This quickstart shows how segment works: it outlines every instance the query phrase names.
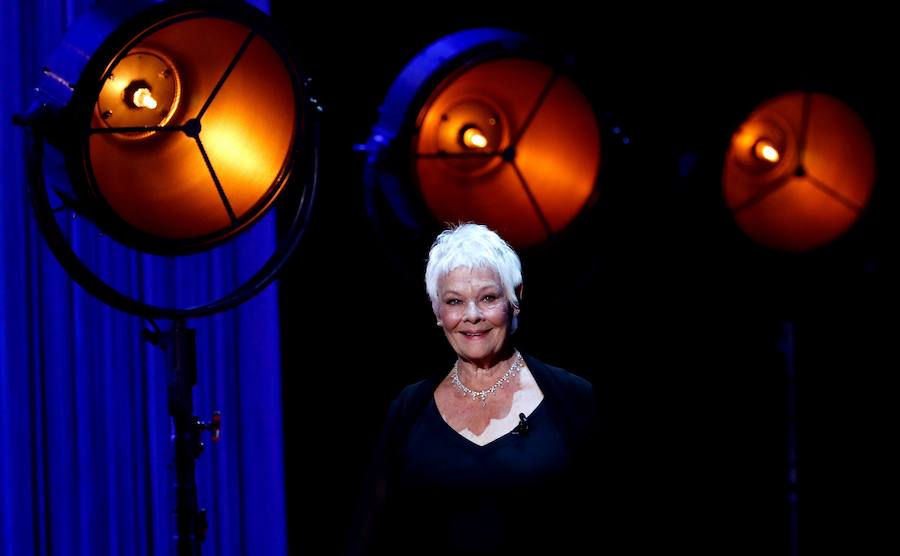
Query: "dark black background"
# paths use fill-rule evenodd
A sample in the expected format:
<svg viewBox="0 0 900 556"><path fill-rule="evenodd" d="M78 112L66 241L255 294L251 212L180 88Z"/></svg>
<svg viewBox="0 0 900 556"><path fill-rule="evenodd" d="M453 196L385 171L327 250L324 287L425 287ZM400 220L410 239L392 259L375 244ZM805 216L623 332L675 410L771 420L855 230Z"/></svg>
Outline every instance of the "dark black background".
<svg viewBox="0 0 900 556"><path fill-rule="evenodd" d="M635 553L789 554L787 434L788 349L791 344L797 387L799 542L804 554L843 549L850 553L887 543L887 518L874 504L889 501L887 451L896 438L889 424L897 421L888 379L899 367L892 351L896 247L890 240L895 224L894 118L889 35L878 22L885 17L856 10L814 18L806 14L747 10L741 13L594 9L565 2L528 10L503 4L429 6L428 14L406 7L297 6L273 1L273 14L289 33L323 106L320 187L304 242L280 280L289 533L292 553L324 554L337 552L386 406L401 387L451 363L453 357L433 319L421 280L427 251L379 234L364 210L363 155L352 148L366 140L392 80L419 51L448 33L477 26L499 26L525 32L575 60L579 79L607 129L619 125L630 143L607 135L599 201L577 229L546 249L522 252L526 286L516 343L522 350L591 379L600 393L609 430L610 452L622 491L632 494L625 509ZM861 114L876 142L879 175L872 201L859 223L837 242L809 253L784 255L755 246L734 225L719 193L722 159L730 134L756 104L789 90L814 90L836 95Z"/></svg>

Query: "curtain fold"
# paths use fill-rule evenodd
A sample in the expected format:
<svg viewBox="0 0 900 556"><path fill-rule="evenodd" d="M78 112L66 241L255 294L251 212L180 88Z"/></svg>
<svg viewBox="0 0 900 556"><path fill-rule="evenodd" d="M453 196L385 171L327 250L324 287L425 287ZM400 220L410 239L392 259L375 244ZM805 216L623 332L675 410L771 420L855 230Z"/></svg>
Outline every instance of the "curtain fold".
<svg viewBox="0 0 900 556"><path fill-rule="evenodd" d="M74 283L48 250L33 220L26 192L24 131L11 125L11 115L26 111L40 69L69 27L92 3L78 0L3 0L0 4L0 61L4 82L0 90L0 155L3 202L0 206L0 532L0 556L43 555L141 555L174 554L173 468L167 400L167 371L164 351L142 339L143 320L106 306ZM223 413L222 441L208 447L196 462L199 505L208 510L209 536L202 548L203 555L286 555L286 541L277 293L272 285L264 293L223 314L188 321L197 330L198 384L194 390L195 414L207 420L216 409ZM256 268L275 241L274 214L248 232L255 249L233 247L192 257L187 267L108 244L96 244L94 228L72 221L72 235L80 254L112 276L121 290L156 305L206 297L238 284L244 268ZM214 277L206 282L193 279L199 275ZM265 11L268 2L253 3Z"/></svg>

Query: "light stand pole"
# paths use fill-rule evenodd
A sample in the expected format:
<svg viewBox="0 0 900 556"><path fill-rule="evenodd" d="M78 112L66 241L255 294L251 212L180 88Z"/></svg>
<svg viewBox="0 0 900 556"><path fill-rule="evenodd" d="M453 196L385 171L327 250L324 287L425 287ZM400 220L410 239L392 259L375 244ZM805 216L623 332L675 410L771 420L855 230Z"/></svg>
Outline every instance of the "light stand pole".
<svg viewBox="0 0 900 556"><path fill-rule="evenodd" d="M187 326L186 319L178 319L173 322L172 328L165 332L147 332L148 340L163 349L166 354L168 388L167 392L168 410L172 422L175 475L174 483L176 500L176 543L178 556L199 556L201 543L205 540L208 525L205 511L199 508L196 483L195 462L202 452L204 446L200 436L203 430L211 430L213 440L218 441L220 437L221 413L215 412L210 422L199 421L193 410L193 389L197 382L196 351L196 330Z"/></svg>
<svg viewBox="0 0 900 556"><path fill-rule="evenodd" d="M184 320L174 321L173 328L164 335L162 345L166 351L168 367L168 410L172 419L175 466L176 522L177 553L181 556L192 556L200 553L199 546L206 534L205 512L199 511L195 470L195 460L200 454L202 447L193 411L193 388L196 384L196 334L194 329L188 328Z"/></svg>
<svg viewBox="0 0 900 556"><path fill-rule="evenodd" d="M795 361L795 323L791 320L784 320L782 324L782 336L778 346L784 357L784 363L786 383L787 443L786 448L787 461L788 515L789 556L798 556L798 512L797 425L797 385Z"/></svg>

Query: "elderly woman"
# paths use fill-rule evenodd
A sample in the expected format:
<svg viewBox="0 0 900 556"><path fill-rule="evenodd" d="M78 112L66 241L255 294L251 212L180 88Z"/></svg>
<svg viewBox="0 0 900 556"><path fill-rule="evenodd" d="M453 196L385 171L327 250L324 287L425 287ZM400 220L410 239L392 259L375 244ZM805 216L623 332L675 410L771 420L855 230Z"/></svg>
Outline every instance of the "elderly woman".
<svg viewBox="0 0 900 556"><path fill-rule="evenodd" d="M451 368L405 388L392 403L372 468L369 484L352 537L351 554L566 554L583 548L594 519L581 509L588 503L595 507L592 454L595 423L592 386L586 380L518 352L513 342L522 293L521 261L511 247L494 232L479 224L465 224L443 231L432 244L424 279L436 320L457 356Z"/></svg>

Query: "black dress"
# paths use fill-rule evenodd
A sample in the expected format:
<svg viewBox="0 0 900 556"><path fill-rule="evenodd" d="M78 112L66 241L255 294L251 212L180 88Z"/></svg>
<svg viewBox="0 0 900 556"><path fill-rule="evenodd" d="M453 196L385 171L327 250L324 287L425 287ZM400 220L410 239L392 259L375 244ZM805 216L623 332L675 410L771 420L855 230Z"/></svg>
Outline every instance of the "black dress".
<svg viewBox="0 0 900 556"><path fill-rule="evenodd" d="M528 357L524 358L545 398L527 418L527 431L511 432L481 447L452 430L439 413L432 395L442 376L408 386L392 404L374 461L371 479L351 541L351 554L414 554L495 555L562 554L575 550L591 554L584 545L592 538L591 504L596 502L593 455L595 422L595 409L591 385L581 378Z"/></svg>

